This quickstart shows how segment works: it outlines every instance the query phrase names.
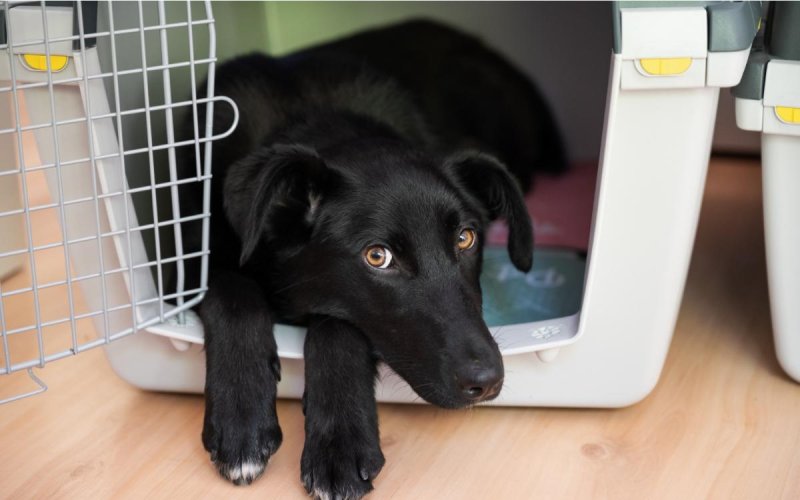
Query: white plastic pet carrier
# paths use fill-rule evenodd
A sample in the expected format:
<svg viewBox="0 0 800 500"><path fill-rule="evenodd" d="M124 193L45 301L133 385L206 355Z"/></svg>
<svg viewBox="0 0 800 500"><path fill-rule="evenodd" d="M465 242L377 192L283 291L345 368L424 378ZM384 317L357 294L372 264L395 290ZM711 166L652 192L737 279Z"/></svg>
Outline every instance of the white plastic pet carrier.
<svg viewBox="0 0 800 500"><path fill-rule="evenodd" d="M770 5L769 15L772 25L766 36L765 45L752 52L742 82L733 90L736 97L736 122L742 129L761 132L764 214L765 233L770 301L777 356L782 367L795 380L800 382L800 284L800 184L800 2L777 2Z"/></svg>
<svg viewBox="0 0 800 500"><path fill-rule="evenodd" d="M31 281L18 287L0 286L3 373L43 366L47 362L105 343L110 364L122 378L143 389L200 393L204 386L203 328L191 308L201 300L207 283L208 225L208 208L212 140L210 123L194 123L194 136L183 139L175 134L180 115L196 112L198 104L234 106L228 98L213 96L213 77L202 97L193 91L206 73L213 75L215 56L214 22L210 3L103 3L78 2L73 6L0 2L2 32L0 75L0 192L20 192L19 198L0 197L0 227L4 234L20 234L22 239L1 238L0 260L30 268ZM760 19L760 5L738 2L648 7L622 1L613 8L614 35L605 124L587 260L575 265L573 254L539 249L533 276L513 275L501 264L492 278L519 296L538 287L536 299L517 301L488 322L504 356L506 379L502 394L490 404L615 407L635 403L650 392L658 380L673 331L689 261L704 186L719 91L739 83ZM283 374L278 396L299 398L303 389L303 329L278 324L276 333ZM418 401L409 387L384 367L376 394L381 401ZM177 187L186 181L203 183L206 205L202 214L181 214ZM176 148L206 148L205 162L190 180L176 177ZM529 314L557 296L558 288L568 281L578 292L575 302L550 316ZM65 274L53 278L36 271L37 253L45 251L63 252ZM45 317L40 306L48 289L65 287L69 302L58 317ZM46 242L37 235L35 214L48 210L59 219L60 239ZM52 202L32 205L25 190L28 176L46 175ZM201 252L186 254L182 251L182 226L202 223L205 235ZM33 303L33 316L23 324L5 324L3 311L24 297ZM200 258L203 270L200 287L188 291L182 286L184 262ZM15 359L15 337L35 335L39 349L35 359ZM49 329L69 324L69 340L64 346L50 339ZM24 158L26 133L34 136L40 159ZM175 59L179 43L189 57ZM487 297L487 304L501 304L495 297ZM177 291L169 293L168 282L177 284Z"/></svg>

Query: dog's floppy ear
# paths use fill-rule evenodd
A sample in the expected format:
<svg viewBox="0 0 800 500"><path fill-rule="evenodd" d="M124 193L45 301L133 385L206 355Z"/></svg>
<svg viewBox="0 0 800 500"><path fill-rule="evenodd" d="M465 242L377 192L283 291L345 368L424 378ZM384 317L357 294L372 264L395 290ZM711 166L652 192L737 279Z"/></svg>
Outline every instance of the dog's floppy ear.
<svg viewBox="0 0 800 500"><path fill-rule="evenodd" d="M313 149L300 145L278 145L262 147L230 166L224 181L224 206L228 220L241 241L240 264L244 264L252 254L265 234L268 238L283 238L289 241L298 241L310 234L311 225L321 199L332 187L338 177L325 163Z"/></svg>
<svg viewBox="0 0 800 500"><path fill-rule="evenodd" d="M490 219L505 218L509 228L508 249L511 260L518 269L527 272L531 269L533 257L533 233L531 221L525 205L523 195L517 182L502 162L490 155L474 151L465 151L451 156L445 160L444 167L446 174L453 179L460 188L476 199L488 213Z"/></svg>

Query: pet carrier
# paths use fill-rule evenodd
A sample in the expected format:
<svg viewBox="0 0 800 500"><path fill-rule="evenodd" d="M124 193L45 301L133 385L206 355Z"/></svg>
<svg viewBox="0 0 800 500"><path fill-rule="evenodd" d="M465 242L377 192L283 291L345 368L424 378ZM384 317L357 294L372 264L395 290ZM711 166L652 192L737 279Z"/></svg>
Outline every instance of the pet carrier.
<svg viewBox="0 0 800 500"><path fill-rule="evenodd" d="M97 31L87 30L86 1L73 8L5 3L8 59L13 68L1 90L12 97L11 121L1 131L18 145L20 160L2 173L22 182L22 206L1 211L0 217L18 217L25 226L26 240L0 258L25 257L34 277L29 285L18 290L1 289L4 304L14 295L32 293L36 316L26 325L2 325L6 372L24 369L103 343L112 366L123 379L148 390L202 392L204 385L203 332L196 315L189 309L201 299L206 281L204 273L200 288L166 293L167 275L180 284L186 259L207 259L207 240L198 254L182 253L181 226L190 223L208 224L209 213L181 214L176 185L200 181L208 193L208 164L197 166L197 176L186 180L175 177L175 148L212 146L209 124L195 124L194 137L176 140L174 128L179 111L194 112L199 103L234 105L221 97L213 97L213 78L207 95L174 101L178 69L186 71L184 92L190 93L206 68L213 75L214 23L209 3L201 4L202 17L195 19L197 5L182 5L186 18L171 22L169 14L176 4L99 4ZM649 393L659 377L674 327L691 252L709 155L719 88L738 84L760 19L760 4L711 2L656 7L624 2L613 6L614 39L602 147L586 262L561 250L538 250L534 275L514 275L493 250L488 251L485 280L487 319L502 351L507 372L504 391L492 404L613 407L631 404ZM35 253L43 249L32 236L31 215L39 208L28 205L24 177L34 170L47 173L55 210L61 221L61 243L50 243L63 250L67 276L52 283L36 281ZM303 392L303 329L278 324L275 330L283 373L278 395L298 398ZM43 288L64 285L69 293L68 314L51 320L38 314ZM412 390L385 367L376 394L381 401L416 401ZM9 360L10 339L24 333L36 335L41 349L38 358L17 362ZM42 350L49 326L68 322L73 339L69 348L51 356ZM20 141L30 129L44 158L39 166L27 165ZM174 62L173 31L182 30L189 41L189 57ZM77 334L82 321L92 319L98 338L81 344ZM146 131L145 143L136 144L126 120L135 117ZM204 28L209 54L198 56L199 28ZM72 100L77 116L61 114L61 99ZM119 66L123 51L132 50L137 65ZM27 34L18 28L24 17L39 19ZM137 77L133 93L123 89L122 77ZM125 19L138 25L121 29L120 11L128 9ZM155 54L149 52L148 35L157 35ZM75 137L66 137L60 127L75 125ZM73 84L72 93L61 97L61 84ZM21 116L22 93L31 121ZM65 68L57 67L56 55L67 56ZM29 89L41 92L35 100L28 97ZM147 10L154 10L154 22L147 22ZM131 36L132 42L121 44L121 35Z"/></svg>
<svg viewBox="0 0 800 500"><path fill-rule="evenodd" d="M797 302L800 297L800 233L800 163L800 57L800 2L774 2L770 4L769 17L771 24L765 34L764 45L751 53L742 81L735 89L737 123L742 129L762 132L762 157L764 216L769 291L776 350L781 365L790 376L800 383L800 309Z"/></svg>

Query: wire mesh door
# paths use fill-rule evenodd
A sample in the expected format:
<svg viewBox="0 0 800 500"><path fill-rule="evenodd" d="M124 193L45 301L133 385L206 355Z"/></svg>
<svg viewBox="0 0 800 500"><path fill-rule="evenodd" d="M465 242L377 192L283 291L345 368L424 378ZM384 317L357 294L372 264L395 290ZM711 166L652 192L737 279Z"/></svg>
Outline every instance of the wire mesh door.
<svg viewBox="0 0 800 500"><path fill-rule="evenodd" d="M31 371L35 367L104 344L180 314L201 300L207 281L211 143L234 129L213 136L211 119L214 104L236 106L227 98L214 96L215 32L210 2L5 2L0 2L0 328L2 332L0 375L27 369L40 389L1 400L5 403L46 389ZM191 186L202 190L202 209L190 213L179 203L182 190ZM202 241L186 246L182 235L189 224L201 224ZM189 148L195 163L181 170L179 157ZM208 75L208 82L199 96L197 83ZM199 118L198 108L205 107L208 120ZM186 280L190 267L197 276Z"/></svg>

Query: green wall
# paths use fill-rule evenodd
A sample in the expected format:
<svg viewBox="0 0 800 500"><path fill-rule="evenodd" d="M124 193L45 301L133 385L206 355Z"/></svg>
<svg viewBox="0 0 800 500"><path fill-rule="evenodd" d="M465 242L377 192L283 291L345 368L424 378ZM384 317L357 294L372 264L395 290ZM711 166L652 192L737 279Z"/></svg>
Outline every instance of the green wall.
<svg viewBox="0 0 800 500"><path fill-rule="evenodd" d="M536 82L552 106L567 139L567 148L573 159L592 159L598 156L601 135L612 38L610 5L605 2L404 2L311 2L214 3L220 60L257 50L279 55L367 28L419 17L440 20L478 36L500 52Z"/></svg>
<svg viewBox="0 0 800 500"><path fill-rule="evenodd" d="M220 60L225 60L237 55L255 51L264 51L268 44L267 39L267 31L265 22L267 6L265 2L229 2L213 1L212 5L217 35L217 55Z"/></svg>
<svg viewBox="0 0 800 500"><path fill-rule="evenodd" d="M482 1L465 10L463 4L443 2L328 2L322 1L300 2L217 2L213 3L218 35L218 53L222 59L256 50L266 51L278 55L354 32L367 27L385 24L412 17L422 16L453 20L459 11L468 13L466 17L478 21L481 16L476 10L485 10Z"/></svg>
<svg viewBox="0 0 800 500"><path fill-rule="evenodd" d="M480 1L470 6L461 3L439 2L334 2L313 1L309 2L268 2L266 7L269 51L278 55L310 45L339 37L366 28L420 16L444 20L457 25L473 24L479 21L485 11L486 4Z"/></svg>

